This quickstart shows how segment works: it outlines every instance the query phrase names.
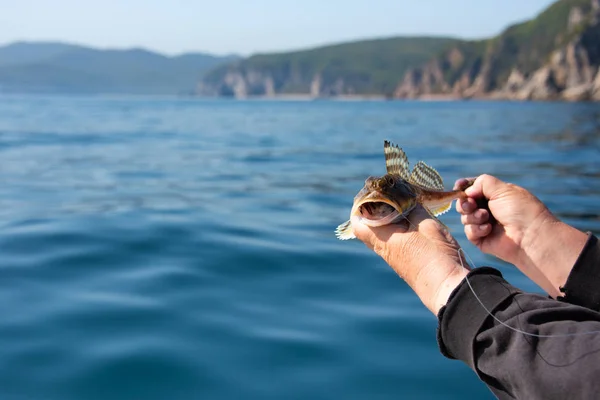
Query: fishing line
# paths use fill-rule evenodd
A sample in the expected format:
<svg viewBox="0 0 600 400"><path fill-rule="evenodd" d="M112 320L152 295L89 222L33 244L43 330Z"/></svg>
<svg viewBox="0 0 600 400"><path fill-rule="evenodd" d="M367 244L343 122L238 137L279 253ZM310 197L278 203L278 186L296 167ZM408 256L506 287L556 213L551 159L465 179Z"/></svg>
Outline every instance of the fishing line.
<svg viewBox="0 0 600 400"><path fill-rule="evenodd" d="M497 318L484 304L480 298L478 297L467 276L464 277L471 291L476 299L482 307L487 313L490 316L499 323L504 326L514 331L525 335L534 337L543 338L569 337L587 335L600 333L600 330L595 330L587 332L570 333L558 334L550 334L546 335L542 334L538 334L527 332L511 326ZM463 263L462 257L460 257L460 253L462 250L463 255L467 258L467 262L472 265L475 266L471 259L461 247L457 250L459 257L460 261L463 268L465 267Z"/></svg>
<svg viewBox="0 0 600 400"><path fill-rule="evenodd" d="M416 231L418 230L417 226L416 226L411 222L407 216L403 216L403 217L409 225L413 227L415 230Z"/></svg>

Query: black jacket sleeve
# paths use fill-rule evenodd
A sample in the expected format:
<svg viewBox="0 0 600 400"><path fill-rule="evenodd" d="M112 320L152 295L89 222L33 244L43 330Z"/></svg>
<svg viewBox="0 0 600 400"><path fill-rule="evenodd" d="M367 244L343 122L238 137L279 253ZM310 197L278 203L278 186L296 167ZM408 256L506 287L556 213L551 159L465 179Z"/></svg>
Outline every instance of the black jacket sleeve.
<svg viewBox="0 0 600 400"><path fill-rule="evenodd" d="M597 399L600 392L600 313L588 308L555 300L541 295L524 293L509 284L496 269L483 267L472 270L467 277L452 293L447 304L439 312L438 341L442 354L449 358L461 360L470 366L499 399Z"/></svg>
<svg viewBox="0 0 600 400"><path fill-rule="evenodd" d="M588 239L584 247L572 269L566 283L560 290L566 295L558 298L558 300L582 306L600 312L600 244L596 236L588 231Z"/></svg>

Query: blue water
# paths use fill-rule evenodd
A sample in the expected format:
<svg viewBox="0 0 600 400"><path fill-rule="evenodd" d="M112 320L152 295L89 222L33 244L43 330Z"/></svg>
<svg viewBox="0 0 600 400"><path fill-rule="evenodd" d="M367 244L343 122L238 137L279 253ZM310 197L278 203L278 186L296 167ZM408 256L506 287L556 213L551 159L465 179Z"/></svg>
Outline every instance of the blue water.
<svg viewBox="0 0 600 400"><path fill-rule="evenodd" d="M347 218L352 199L367 176L384 173L383 140L388 138L404 147L412 163L422 159L439 170L449 188L457 178L489 172L533 190L562 218L581 229L600 233L600 108L591 104L553 104L485 103L217 101L167 98L0 97L0 399L305 399L492 398L490 392L463 363L443 358L436 345L436 319L390 268L359 241L339 242L332 231ZM510 282L526 290L540 290L510 266L483 255L466 242L455 210L442 217L477 264L497 266Z"/></svg>

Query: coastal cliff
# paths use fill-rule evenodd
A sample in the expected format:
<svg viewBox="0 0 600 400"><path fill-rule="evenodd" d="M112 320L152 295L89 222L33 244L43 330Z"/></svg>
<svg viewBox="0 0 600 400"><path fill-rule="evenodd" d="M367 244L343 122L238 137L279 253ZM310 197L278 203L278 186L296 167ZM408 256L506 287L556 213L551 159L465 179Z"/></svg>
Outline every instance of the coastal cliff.
<svg viewBox="0 0 600 400"><path fill-rule="evenodd" d="M528 100L600 101L600 0L558 0L533 19L507 28L499 35L485 40L469 41L450 38L396 38L355 42L296 52L257 55L221 66L207 73L197 87L196 94L208 96L227 96L239 98L258 96L268 97L298 95L312 98L350 96L375 96L398 99L439 98L467 99L478 98Z"/></svg>
<svg viewBox="0 0 600 400"><path fill-rule="evenodd" d="M359 96L392 96L399 77L409 69L422 64L458 40L450 38L420 37L369 40L347 43L288 53L268 54L260 54L219 67L207 73L197 86L197 93L201 95L214 96L231 96L235 97L300 95L314 97Z"/></svg>
<svg viewBox="0 0 600 400"><path fill-rule="evenodd" d="M555 3L534 20L510 27L496 38L483 41L464 42L450 48L420 67L409 70L394 92L394 98L420 98L437 95L459 98L484 98L526 100L600 100L600 0L561 0Z"/></svg>

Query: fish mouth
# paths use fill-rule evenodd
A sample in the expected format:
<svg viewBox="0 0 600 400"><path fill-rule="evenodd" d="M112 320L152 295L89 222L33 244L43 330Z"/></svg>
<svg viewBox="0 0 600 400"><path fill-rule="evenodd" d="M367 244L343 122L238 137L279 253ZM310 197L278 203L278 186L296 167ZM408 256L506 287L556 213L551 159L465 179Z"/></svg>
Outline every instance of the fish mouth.
<svg viewBox="0 0 600 400"><path fill-rule="evenodd" d="M358 216L362 223L368 226L375 227L386 225L395 221L403 213L398 209L398 205L387 199L379 197L375 198L365 199L364 200L356 204L354 208L353 215Z"/></svg>

